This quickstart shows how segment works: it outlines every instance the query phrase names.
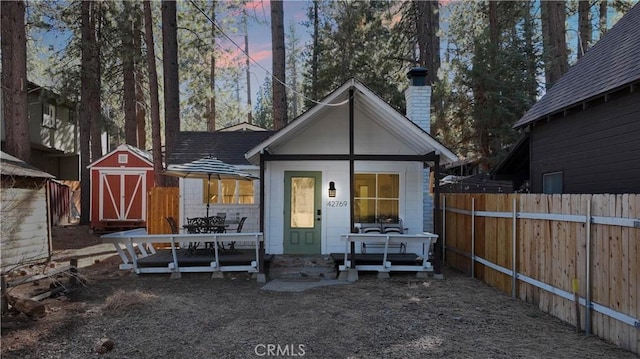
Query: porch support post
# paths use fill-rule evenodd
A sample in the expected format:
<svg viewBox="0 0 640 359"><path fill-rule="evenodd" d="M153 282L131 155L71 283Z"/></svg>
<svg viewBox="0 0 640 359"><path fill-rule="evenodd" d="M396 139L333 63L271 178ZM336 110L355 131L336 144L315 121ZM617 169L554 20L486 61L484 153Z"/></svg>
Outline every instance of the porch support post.
<svg viewBox="0 0 640 359"><path fill-rule="evenodd" d="M258 259L258 267L257 282L262 283L266 283L266 277L264 265L265 252L264 243L264 217L265 195L265 186L264 181L265 167L265 163L264 154L259 154L260 162L260 175L259 173L260 181L259 187L260 195L259 218L259 230L263 235L263 240L259 242Z"/></svg>
<svg viewBox="0 0 640 359"><path fill-rule="evenodd" d="M443 253L445 249L443 245L444 240L441 226L440 209L440 188L439 184L440 178L439 172L440 162L440 157L438 154L435 159L433 168L434 174L434 209L433 213L434 219L434 229L439 238L434 245L434 279L443 279L442 269L443 263Z"/></svg>
<svg viewBox="0 0 640 359"><path fill-rule="evenodd" d="M355 182L354 167L355 160L354 159L354 93L353 86L349 91L349 158L350 174L349 172L350 180L350 202L351 206L350 211L350 232L352 232L355 226L354 205L355 192L354 187ZM350 266L348 276L348 281L353 282L359 279L356 267L355 252L355 242L350 242Z"/></svg>

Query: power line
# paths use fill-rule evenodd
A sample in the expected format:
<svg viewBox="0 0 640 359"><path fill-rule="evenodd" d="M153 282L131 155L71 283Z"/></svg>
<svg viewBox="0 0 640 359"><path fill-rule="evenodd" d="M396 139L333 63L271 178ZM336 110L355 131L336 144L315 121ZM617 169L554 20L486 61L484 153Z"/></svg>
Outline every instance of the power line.
<svg viewBox="0 0 640 359"><path fill-rule="evenodd" d="M319 101L312 99L297 91L287 84L278 78L265 68L254 59L240 46L228 35L221 28L214 20L210 18L208 14L201 9L193 0L189 0L192 5L201 13L205 16L210 23L227 39L235 46L256 65L264 71L276 81L290 90L294 93L311 102L322 105L338 107L346 104L350 101L348 99L342 102L338 103L327 103Z"/></svg>

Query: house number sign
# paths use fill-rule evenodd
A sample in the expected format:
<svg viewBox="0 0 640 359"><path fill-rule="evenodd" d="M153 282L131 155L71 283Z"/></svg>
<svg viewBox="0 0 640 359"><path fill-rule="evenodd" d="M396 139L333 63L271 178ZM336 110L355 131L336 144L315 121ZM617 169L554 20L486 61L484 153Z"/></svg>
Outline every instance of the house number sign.
<svg viewBox="0 0 640 359"><path fill-rule="evenodd" d="M327 203L327 207L347 207L348 205L348 201L328 201Z"/></svg>

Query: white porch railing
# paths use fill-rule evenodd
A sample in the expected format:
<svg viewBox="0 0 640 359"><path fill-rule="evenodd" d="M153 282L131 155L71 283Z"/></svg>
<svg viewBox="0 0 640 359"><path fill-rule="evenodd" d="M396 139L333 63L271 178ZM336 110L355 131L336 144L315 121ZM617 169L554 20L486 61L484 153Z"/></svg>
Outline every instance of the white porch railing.
<svg viewBox="0 0 640 359"><path fill-rule="evenodd" d="M354 262L356 270L363 271L377 271L381 273L393 271L402 271L429 272L433 271L433 267L429 259L429 251L432 245L437 239L439 235L427 232L416 234L407 234L389 233L385 234L377 233L361 233L345 234L341 235L342 240L345 241L345 247L344 264L339 266L339 271L344 271L352 268L351 262L349 258L351 243L357 243L374 244L383 249L381 263L377 264L358 264ZM418 265L396 264L388 260L390 246L410 242L417 242L422 244L422 253L418 254L422 257L422 262Z"/></svg>
<svg viewBox="0 0 640 359"><path fill-rule="evenodd" d="M123 269L132 269L136 274L147 273L169 273L194 272L216 272L239 271L258 273L260 266L260 257L259 250L260 244L263 240L263 233L219 233L189 234L185 233L177 234L157 234L153 235L147 234L146 229L137 229L114 233L106 234L101 237L105 243L112 243L123 262L118 268ZM181 267L178 260L178 251L181 243L191 243L194 242L204 242L212 244L214 259L208 266L189 266ZM220 261L220 252L219 247L225 244L231 244L231 242L250 242L255 250L255 256L248 265L222 265ZM156 254L157 250L152 244L169 244L172 255L172 260L166 267L150 266L140 266L137 260Z"/></svg>

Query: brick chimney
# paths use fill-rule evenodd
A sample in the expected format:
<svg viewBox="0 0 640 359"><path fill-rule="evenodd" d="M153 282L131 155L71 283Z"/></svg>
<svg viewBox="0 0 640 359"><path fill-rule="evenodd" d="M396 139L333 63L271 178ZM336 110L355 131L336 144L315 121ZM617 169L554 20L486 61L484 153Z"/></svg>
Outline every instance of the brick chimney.
<svg viewBox="0 0 640 359"><path fill-rule="evenodd" d="M410 81L409 88L405 91L406 109L406 116L428 133L430 133L430 122L431 87L427 83L426 79L428 72L427 68L417 67L412 69L407 73L407 77Z"/></svg>
<svg viewBox="0 0 640 359"><path fill-rule="evenodd" d="M412 69L408 72L407 77L410 81L409 88L405 91L406 109L406 116L425 131L430 134L430 122L431 87L427 84L426 77L429 71L425 68L417 67ZM423 181L422 185L423 193L423 231L433 232L434 228L433 215L433 197L430 191L430 168L423 168Z"/></svg>

